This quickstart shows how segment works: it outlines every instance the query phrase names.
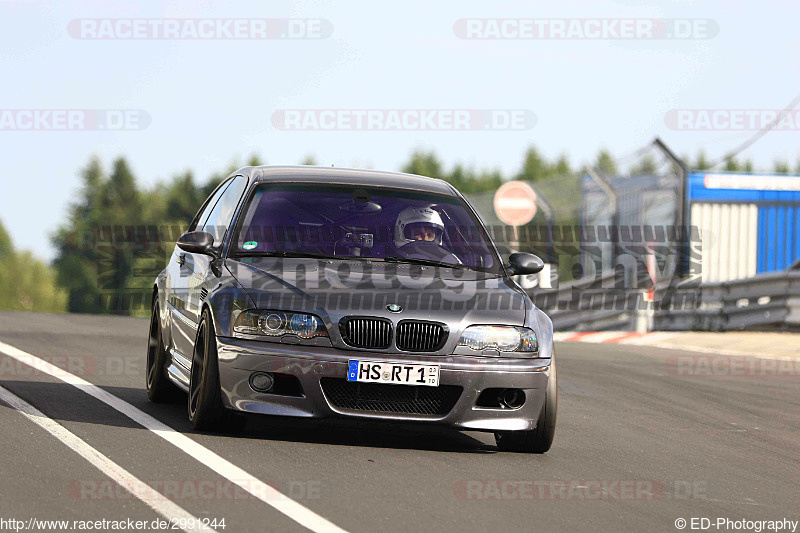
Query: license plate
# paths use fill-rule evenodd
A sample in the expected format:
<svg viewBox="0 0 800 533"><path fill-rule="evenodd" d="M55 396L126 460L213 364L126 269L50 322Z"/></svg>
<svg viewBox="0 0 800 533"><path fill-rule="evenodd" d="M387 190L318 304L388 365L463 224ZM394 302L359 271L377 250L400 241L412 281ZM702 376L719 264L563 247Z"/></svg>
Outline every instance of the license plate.
<svg viewBox="0 0 800 533"><path fill-rule="evenodd" d="M360 382L430 386L439 386L439 365L414 365L397 363L366 361L350 360L347 377L347 381Z"/></svg>

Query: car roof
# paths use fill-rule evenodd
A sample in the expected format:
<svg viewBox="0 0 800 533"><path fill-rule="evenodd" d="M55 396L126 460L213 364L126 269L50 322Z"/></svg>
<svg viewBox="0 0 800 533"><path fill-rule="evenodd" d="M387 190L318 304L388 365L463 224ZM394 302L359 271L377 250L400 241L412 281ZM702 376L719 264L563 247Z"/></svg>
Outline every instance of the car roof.
<svg viewBox="0 0 800 533"><path fill-rule="evenodd" d="M259 166L240 169L237 173L247 173L260 183L290 181L294 183L308 183L337 184L384 187L391 187L456 196L455 190L449 183L440 179L404 173L359 169L307 166Z"/></svg>

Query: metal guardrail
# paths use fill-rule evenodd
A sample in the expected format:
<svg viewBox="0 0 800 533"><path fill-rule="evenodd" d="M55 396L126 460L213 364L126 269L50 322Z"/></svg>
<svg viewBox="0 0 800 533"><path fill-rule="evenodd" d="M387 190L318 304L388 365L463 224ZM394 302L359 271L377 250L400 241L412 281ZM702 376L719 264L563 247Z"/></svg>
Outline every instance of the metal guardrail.
<svg viewBox="0 0 800 533"><path fill-rule="evenodd" d="M547 312L551 318L555 329L559 331L570 330L582 331L591 330L623 330L632 328L634 315L625 304L625 299L631 297L631 291L618 288L622 286L613 272L591 281L576 281L562 284L556 289L531 288L527 291L536 305Z"/></svg>
<svg viewBox="0 0 800 533"><path fill-rule="evenodd" d="M769 327L774 328L800 327L800 271L788 270L780 272L764 274L748 279L714 283L672 285L668 283L658 283L655 289L652 314L653 330L689 330L722 331ZM633 330L647 306L644 302L644 291L620 288L624 285L611 273L590 282L574 282L565 284L556 289L528 289L535 304L549 314L556 330L591 331L612 330Z"/></svg>
<svg viewBox="0 0 800 533"><path fill-rule="evenodd" d="M695 309L681 309L678 305L655 312L655 329L666 330L705 330L718 331L737 330L758 327L800 327L800 272L788 270L780 272L764 274L752 278L716 283L701 284L698 289L699 298Z"/></svg>

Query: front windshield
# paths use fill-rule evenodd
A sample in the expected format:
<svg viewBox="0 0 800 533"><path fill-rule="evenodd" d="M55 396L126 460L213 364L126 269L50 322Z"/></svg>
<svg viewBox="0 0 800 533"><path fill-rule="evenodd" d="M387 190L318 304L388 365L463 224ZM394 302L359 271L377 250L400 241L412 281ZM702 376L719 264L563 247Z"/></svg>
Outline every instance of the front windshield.
<svg viewBox="0 0 800 533"><path fill-rule="evenodd" d="M341 257L354 257L373 260L409 262L424 262L497 273L499 269L498 259L483 230L461 198L406 190L348 186L272 184L264 184L257 187L244 210L231 247L231 255L275 255Z"/></svg>

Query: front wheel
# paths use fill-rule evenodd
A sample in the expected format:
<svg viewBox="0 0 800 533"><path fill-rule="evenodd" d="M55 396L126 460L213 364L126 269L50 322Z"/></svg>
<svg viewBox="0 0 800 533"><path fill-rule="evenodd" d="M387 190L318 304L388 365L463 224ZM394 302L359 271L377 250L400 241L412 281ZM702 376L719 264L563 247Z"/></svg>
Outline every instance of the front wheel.
<svg viewBox="0 0 800 533"><path fill-rule="evenodd" d="M496 442L499 449L503 451L531 453L545 453L550 449L554 438L556 423L558 389L557 384L557 376L555 358L553 358L551 364L551 374L548 380L545 402L540 412L536 428L528 431L507 431L495 433Z"/></svg>
<svg viewBox="0 0 800 533"><path fill-rule="evenodd" d="M195 430L219 431L225 429L236 430L240 429L244 424L244 417L236 414L225 408L222 402L217 352L216 339L210 312L205 309L200 323L195 344L191 367L188 407L189 420Z"/></svg>

